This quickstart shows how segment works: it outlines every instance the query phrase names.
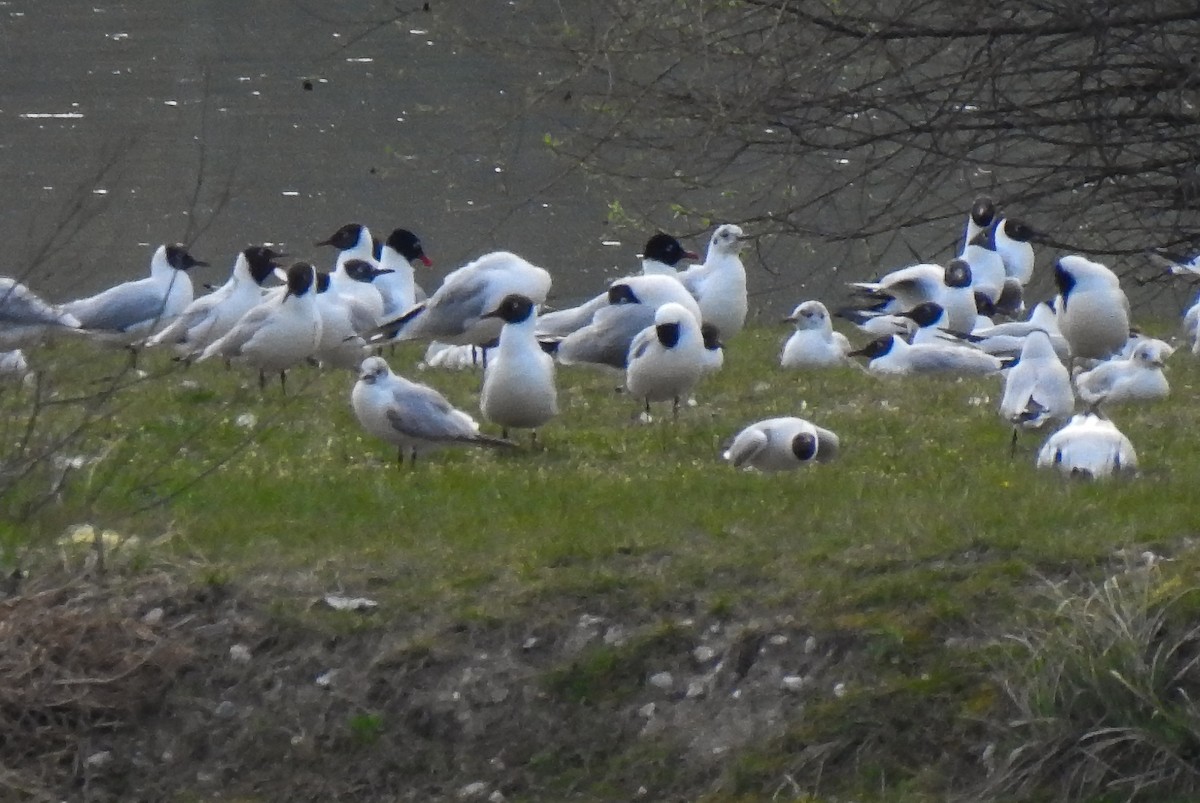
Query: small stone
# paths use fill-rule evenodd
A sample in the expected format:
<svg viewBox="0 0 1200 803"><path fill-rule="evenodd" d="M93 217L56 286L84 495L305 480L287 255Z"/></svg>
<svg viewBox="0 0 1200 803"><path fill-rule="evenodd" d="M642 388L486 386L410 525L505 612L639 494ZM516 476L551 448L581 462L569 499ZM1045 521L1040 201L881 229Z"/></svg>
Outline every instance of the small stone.
<svg viewBox="0 0 1200 803"><path fill-rule="evenodd" d="M506 798L500 790L495 790L488 796L487 800L491 803L504 803Z"/></svg>
<svg viewBox="0 0 1200 803"><path fill-rule="evenodd" d="M787 644L789 640L788 636L781 634L776 634L768 637L768 644L775 646L781 646Z"/></svg>
<svg viewBox="0 0 1200 803"><path fill-rule="evenodd" d="M811 654L815 652L817 647L817 641L814 636L810 636L805 640L804 649L805 654Z"/></svg>
<svg viewBox="0 0 1200 803"><path fill-rule="evenodd" d="M86 758L84 762L87 767L91 769L99 769L111 763L113 757L111 751L104 750L93 753Z"/></svg>
<svg viewBox="0 0 1200 803"><path fill-rule="evenodd" d="M237 711L235 704L230 701L226 700L220 703L215 710L215 715L220 718L225 719L231 719L236 715Z"/></svg>
<svg viewBox="0 0 1200 803"><path fill-rule="evenodd" d="M244 664L249 663L252 657L250 649L246 645L238 643L231 646L229 650L229 656L232 661Z"/></svg>
<svg viewBox="0 0 1200 803"><path fill-rule="evenodd" d="M702 697L706 694L707 689L705 683L699 680L693 680L688 683L686 694L687 699L694 699Z"/></svg>
<svg viewBox="0 0 1200 803"><path fill-rule="evenodd" d="M600 616L596 616L588 614L583 614L579 617L578 624L578 628L593 628L603 622L604 618Z"/></svg>
<svg viewBox="0 0 1200 803"><path fill-rule="evenodd" d="M833 693L835 697L840 698L844 697L847 692L846 685L845 683L840 682L835 685L833 689Z"/></svg>
<svg viewBox="0 0 1200 803"><path fill-rule="evenodd" d="M506 769L506 765L502 758L496 756L489 760L489 766L496 771L502 771Z"/></svg>
<svg viewBox="0 0 1200 803"><path fill-rule="evenodd" d="M635 797L640 798L644 797L648 795L648 791L647 787L643 786L639 786L635 793Z"/></svg>
<svg viewBox="0 0 1200 803"><path fill-rule="evenodd" d="M792 693L796 693L802 690L805 684L805 680L803 676L795 675L786 675L781 680L781 688L785 691Z"/></svg>
<svg viewBox="0 0 1200 803"><path fill-rule="evenodd" d="M613 625L606 630L603 637L604 644L610 646L619 646L625 642L627 638L625 629L618 625Z"/></svg>
<svg viewBox="0 0 1200 803"><path fill-rule="evenodd" d="M661 690L666 690L671 688L675 682L670 672L663 671L654 674L649 677L648 681L652 686Z"/></svg>
<svg viewBox="0 0 1200 803"><path fill-rule="evenodd" d="M160 607L156 607L143 614L141 621L146 624L151 625L157 625L164 619L164 610Z"/></svg>
<svg viewBox="0 0 1200 803"><path fill-rule="evenodd" d="M482 781L476 781L460 788L457 793L457 797L463 800L482 797L487 790L488 784Z"/></svg>
<svg viewBox="0 0 1200 803"><path fill-rule="evenodd" d="M717 656L717 651L712 647L708 645L699 645L693 651L693 658L699 663L707 663Z"/></svg>
<svg viewBox="0 0 1200 803"><path fill-rule="evenodd" d="M338 669L330 669L318 676L315 680L316 685L322 688L329 688L338 672Z"/></svg>
<svg viewBox="0 0 1200 803"><path fill-rule="evenodd" d="M653 701L644 705L638 709L639 715L648 719L654 716L657 706Z"/></svg>
<svg viewBox="0 0 1200 803"><path fill-rule="evenodd" d="M529 651L536 647L540 642L539 638L531 636L524 641L522 645L522 650Z"/></svg>
<svg viewBox="0 0 1200 803"><path fill-rule="evenodd" d="M257 418L254 413L247 412L239 415L235 420L235 425L240 428L245 429L249 429L255 427L257 423Z"/></svg>

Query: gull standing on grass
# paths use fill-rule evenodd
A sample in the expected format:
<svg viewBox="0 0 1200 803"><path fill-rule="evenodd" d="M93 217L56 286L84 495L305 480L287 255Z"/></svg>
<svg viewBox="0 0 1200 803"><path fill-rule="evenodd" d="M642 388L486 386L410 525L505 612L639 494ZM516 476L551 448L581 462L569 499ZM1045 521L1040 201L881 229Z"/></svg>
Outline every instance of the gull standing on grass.
<svg viewBox="0 0 1200 803"><path fill-rule="evenodd" d="M1129 302L1119 283L1117 275L1106 266L1078 255L1069 255L1059 259L1055 266L1055 279L1059 292L1056 302L1056 312L1059 329L1070 346L1072 359L1105 359L1120 351L1128 340L1130 325L1130 311Z"/></svg>
<svg viewBox="0 0 1200 803"><path fill-rule="evenodd" d="M510 428L531 429L531 441L536 443L537 429L558 414L554 359L542 349L536 337L537 315L532 299L514 293L504 298L497 309L483 316L500 318L504 323L499 338L499 343L486 365L480 400L480 410L485 420L501 426L501 436L506 439Z"/></svg>
<svg viewBox="0 0 1200 803"><path fill-rule="evenodd" d="M42 299L17 280L0 276L0 346L15 346L38 341L50 331L56 329L77 329L80 323L76 318Z"/></svg>
<svg viewBox="0 0 1200 803"><path fill-rule="evenodd" d="M370 434L398 447L397 464L401 465L407 451L412 465L418 456L443 447L457 445L493 447L514 447L512 442L479 433L478 423L466 413L452 406L441 393L426 385L414 382L393 373L384 358L373 356L363 360L359 377L351 392L351 403L356 416L363 428Z"/></svg>
<svg viewBox="0 0 1200 803"><path fill-rule="evenodd" d="M630 394L645 404L645 412L649 416L650 402L671 400L673 416L677 418L681 398L685 397L697 383L705 371L707 357L700 326L694 315L680 304L668 303L658 308L655 314L655 323L638 334L631 345L626 374L626 386Z"/></svg>
<svg viewBox="0 0 1200 803"><path fill-rule="evenodd" d="M1050 422L1063 422L1073 414L1075 405L1075 397L1069 373L1056 354L1049 336L1041 330L1035 330L1026 335L1018 363L1006 371L1003 394L999 410L1001 416L1013 425L1011 452L1015 453L1019 428L1028 429L1040 429Z"/></svg>
<svg viewBox="0 0 1200 803"><path fill-rule="evenodd" d="M723 224L717 228L710 240L704 263L692 266L678 278L695 298L701 311L700 323L709 323L715 326L726 340L735 336L743 329L748 310L747 282L745 268L739 255L747 237L742 229L734 224Z"/></svg>
<svg viewBox="0 0 1200 803"><path fill-rule="evenodd" d="M845 336L833 330L828 309L821 301L809 300L798 305L783 322L795 324L796 330L786 341L781 352L780 363L783 368L825 367L847 364L851 345Z"/></svg>
<svg viewBox="0 0 1200 803"><path fill-rule="evenodd" d="M1111 421L1091 413L1074 415L1066 426L1051 435L1037 455L1037 468L1056 468L1069 476L1093 479L1101 479L1124 473L1134 473L1137 468L1137 455L1131 442Z"/></svg>
<svg viewBox="0 0 1200 803"><path fill-rule="evenodd" d="M160 245L152 255L149 278L119 284L92 296L65 303L62 309L77 320L82 328L98 333L144 335L171 321L193 301L193 286L187 272L190 268L209 264L193 258L183 244Z"/></svg>
<svg viewBox="0 0 1200 803"><path fill-rule="evenodd" d="M839 437L834 433L799 417L780 417L760 421L747 427L738 433L723 457L736 468L752 468L767 472L787 471L816 462L829 462L835 458L839 449Z"/></svg>
<svg viewBox="0 0 1200 803"><path fill-rule="evenodd" d="M265 245L247 247L237 255L230 277L223 285L207 295L192 301L173 322L147 341L147 346L155 346L165 343L171 344L180 357L199 351L228 332L244 314L263 300L262 284L275 274L278 259L285 255Z"/></svg>
<svg viewBox="0 0 1200 803"><path fill-rule="evenodd" d="M320 338L322 326L315 290L316 272L311 263L297 262L287 270L287 283L282 294L270 297L247 312L227 334L210 344L197 359L197 363L215 356L242 360L258 368L260 388L265 388L267 372L279 372L282 390L286 391L286 370L305 361L314 353Z"/></svg>

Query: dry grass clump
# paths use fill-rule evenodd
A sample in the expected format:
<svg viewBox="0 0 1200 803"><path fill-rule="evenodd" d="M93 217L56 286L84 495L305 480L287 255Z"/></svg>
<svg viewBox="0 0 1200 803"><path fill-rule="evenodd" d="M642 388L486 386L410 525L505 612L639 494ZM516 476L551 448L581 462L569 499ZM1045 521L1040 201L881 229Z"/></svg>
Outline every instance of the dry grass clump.
<svg viewBox="0 0 1200 803"><path fill-rule="evenodd" d="M59 587L0 600L0 768L0 797L17 792L23 797L43 797L60 788L63 777L74 775L76 784L86 785L88 773L105 762L92 740L130 727L142 714L160 702L175 676L191 657L187 648L114 602L115 595L89 583L72 582Z"/></svg>
<svg viewBox="0 0 1200 803"><path fill-rule="evenodd" d="M1200 791L1200 631L1195 617L1200 589L1164 576L1154 567L1143 567L1119 574L1072 595L1061 586L1050 587L1055 605L1050 616L1013 637L1020 647L1002 682L1013 712L1001 744L1010 748L989 780L989 791L1006 799L1053 790L1060 799L1150 800L1191 799Z"/></svg>

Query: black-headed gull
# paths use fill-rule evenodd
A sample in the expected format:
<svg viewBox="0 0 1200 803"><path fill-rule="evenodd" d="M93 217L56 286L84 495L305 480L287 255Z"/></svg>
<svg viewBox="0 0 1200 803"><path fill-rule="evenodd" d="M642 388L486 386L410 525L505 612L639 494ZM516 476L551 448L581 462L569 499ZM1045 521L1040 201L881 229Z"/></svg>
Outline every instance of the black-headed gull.
<svg viewBox="0 0 1200 803"><path fill-rule="evenodd" d="M1116 274L1105 266L1079 255L1069 255L1060 258L1055 265L1055 278L1059 293L1056 303L1057 322L1061 333L1070 346L1072 358L1106 359L1123 348L1129 336L1130 322L1129 303Z"/></svg>
<svg viewBox="0 0 1200 803"><path fill-rule="evenodd" d="M997 210L991 198L987 196L979 196L974 201L968 215L963 243L968 243L981 232L993 224Z"/></svg>
<svg viewBox="0 0 1200 803"><path fill-rule="evenodd" d="M698 303L678 280L669 276L653 275L633 276L614 281L606 294L606 304L595 312L590 323L568 335L559 342L555 351L557 359L564 364L581 364L605 366L622 370L627 367L630 347L635 337L647 327L653 325L657 309L667 303L675 303L685 307L698 321L701 315Z"/></svg>
<svg viewBox="0 0 1200 803"><path fill-rule="evenodd" d="M864 356L869 359L868 370L872 373L888 375L938 374L967 375L991 374L1000 371L1004 365L1001 359L970 347L948 343L925 343L911 346L898 336L888 335L877 339L857 350L850 352L850 356Z"/></svg>
<svg viewBox="0 0 1200 803"><path fill-rule="evenodd" d="M736 468L752 468L767 472L792 470L815 462L829 462L837 456L840 444L838 436L831 431L817 426L805 419L797 417L778 417L760 421L748 426L739 432L722 457Z"/></svg>
<svg viewBox="0 0 1200 803"><path fill-rule="evenodd" d="M970 332L976 324L977 307L972 285L971 266L964 260L956 258L949 261L945 267L928 263L910 266L890 272L876 282L851 282L852 291L862 295L873 311L884 314L904 312L923 302L930 301L938 303L946 311L949 327L957 332Z"/></svg>
<svg viewBox="0 0 1200 803"><path fill-rule="evenodd" d="M320 335L312 356L325 368L337 368L357 371L367 354L367 346L362 334L371 330L377 323L374 311L352 294L339 294L334 289L331 275L319 271L314 290L321 321ZM363 260L351 259L346 262L344 267L350 277L358 281L370 282L376 274L374 265Z"/></svg>
<svg viewBox="0 0 1200 803"><path fill-rule="evenodd" d="M229 279L221 286L209 294L193 300L170 324L147 341L148 346L171 344L181 357L203 350L208 345L228 332L244 314L263 300L262 284L275 274L278 259L285 255L264 244L249 247L238 253Z"/></svg>
<svg viewBox="0 0 1200 803"><path fill-rule="evenodd" d="M968 242L959 257L969 264L972 278L971 283L974 291L981 294L993 305L998 301L1004 289L1007 276L1003 259L996 249L993 229L985 229Z"/></svg>
<svg viewBox="0 0 1200 803"><path fill-rule="evenodd" d="M575 307L551 311L538 316L538 335L545 337L565 337L591 323L596 313L609 304L608 290ZM677 239L664 233L654 234L647 242L642 257L642 275L662 275L678 279L678 273L675 266L684 259L696 259L695 254L683 248Z"/></svg>
<svg viewBox="0 0 1200 803"><path fill-rule="evenodd" d="M781 367L788 368L825 367L846 364L851 346L846 336L833 330L828 310L822 302L815 300L801 302L783 322L795 324L796 329L784 343L780 357Z"/></svg>
<svg viewBox="0 0 1200 803"><path fill-rule="evenodd" d="M190 268L209 264L193 258L183 244L160 245L152 256L149 277L116 285L95 295L66 303L61 308L80 322L82 328L95 332L107 333L147 334L170 321L193 301L193 286L187 272Z"/></svg>
<svg viewBox="0 0 1200 803"><path fill-rule="evenodd" d="M490 355L485 370L480 400L480 410L484 420L502 426L502 437L507 438L509 429L533 429L532 437L536 441L536 429L558 414L554 359L542 349L536 335L537 315L533 301L524 296L515 294L504 297L497 309L484 316L500 318L504 323L498 345Z"/></svg>
<svg viewBox="0 0 1200 803"><path fill-rule="evenodd" d="M1032 277L1035 261L1035 256L1032 241L1036 235L1034 229L1022 220L1014 218L1003 218L995 221L992 229L995 249L1001 257L1007 277L1013 279L1022 287L1028 284Z"/></svg>
<svg viewBox="0 0 1200 803"><path fill-rule="evenodd" d="M383 322L371 340L372 344L396 340L430 339L456 345L484 345L495 341L503 324L498 318L484 318L484 314L495 309L504 297L511 294L525 295L537 304L544 303L551 286L551 276L547 271L510 252L500 251L486 254L447 275L434 294L397 317Z"/></svg>
<svg viewBox="0 0 1200 803"><path fill-rule="evenodd" d="M1138 462L1136 452L1130 440L1109 420L1090 413L1076 415L1062 428L1050 436L1039 452L1036 463L1038 468L1054 468L1070 476L1097 479L1136 472Z"/></svg>
<svg viewBox="0 0 1200 803"><path fill-rule="evenodd" d="M686 397L705 372L706 352L699 322L687 308L675 303L668 303L656 309L654 323L637 335L631 344L626 373L626 388L633 397L644 403L647 415L652 401L672 401L673 414L677 417L680 400Z"/></svg>
<svg viewBox="0 0 1200 803"><path fill-rule="evenodd" d="M387 319L403 313L412 307L417 301L417 286L413 270L413 263L418 262L427 267L432 266L432 261L426 254L419 238L408 229L398 228L393 230L381 247L378 267L391 272L379 276L374 282L384 301L383 319Z"/></svg>
<svg viewBox="0 0 1200 803"><path fill-rule="evenodd" d="M513 447L513 442L479 433L478 423L466 413L456 408L440 393L429 386L411 381L394 373L382 357L372 356L363 361L358 379L351 392L351 403L356 416L363 428L372 435L398 447L398 463L402 463L406 452L413 463L418 456L443 447L458 445L494 447Z"/></svg>
<svg viewBox="0 0 1200 803"><path fill-rule="evenodd" d="M206 347L197 359L197 363L215 356L244 361L259 369L260 387L265 387L267 373L279 372L282 388L286 390L286 370L310 358L315 351L321 335L321 319L315 292L316 271L310 263L298 262L288 268L286 286L282 294L271 296L247 312L229 332Z"/></svg>
<svg viewBox="0 0 1200 803"><path fill-rule="evenodd" d="M701 310L701 321L713 324L727 341L743 329L748 310L747 281L745 269L740 256L746 237L742 229L734 224L724 224L716 228L710 240L704 263L692 266L679 275L679 279L695 298Z"/></svg>

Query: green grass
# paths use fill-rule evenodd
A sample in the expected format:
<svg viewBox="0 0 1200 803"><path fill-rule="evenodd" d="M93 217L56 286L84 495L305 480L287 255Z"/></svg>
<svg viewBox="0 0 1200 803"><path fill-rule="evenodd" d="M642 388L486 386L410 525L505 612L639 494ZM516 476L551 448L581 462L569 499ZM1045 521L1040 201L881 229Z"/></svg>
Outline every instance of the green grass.
<svg viewBox="0 0 1200 803"><path fill-rule="evenodd" d="M449 449L397 470L393 448L362 433L349 406L351 374L297 371L284 398L276 385L260 395L255 376L206 363L185 370L160 353L142 355L148 376L88 410L96 418L69 450L100 461L73 472L60 497L34 514L0 521L0 546L9 562L31 562L72 523L87 522L148 540L168 535L143 561L187 559L203 576L234 580L303 573L332 588L365 589L396 617L430 617L474 627L500 626L534 610L566 620L577 613L628 614L665 623L659 632L620 647L598 647L548 671L545 688L571 706L623 699L639 683L654 649L674 634L671 619L686 611L724 621L784 610L818 633L846 636L862 654L858 692L812 709L802 730L740 758L722 789L734 796L775 789L799 742L835 743L854 753L862 793L892 786L901 800L929 771L867 756L901 731L901 723L931 701L939 738L971 731L961 723L996 705L985 687L988 668L946 651L947 638L1001 634L1016 623L1046 579L1103 578L1119 563L1118 550L1152 550L1178 558L1165 570L1184 578L1200 564L1183 546L1196 534L1195 472L1200 410L1194 403L1200 372L1190 353L1177 353L1168 366L1172 398L1149 407L1114 411L1112 416L1137 447L1143 476L1127 481L1085 483L1034 470L1034 456L1043 436L1023 435L1015 460L1008 457L1010 430L997 416L999 378L880 380L854 368L792 374L775 366L782 329L750 328L733 342L723 371L705 381L676 423L663 408L649 424L636 421L637 404L615 391L619 378L585 369L559 368L560 415L540 435L544 448L504 452ZM724 443L754 419L800 414L840 434L843 453L831 463L777 476L732 470L718 458ZM77 344L62 344L35 357L54 393L76 395L119 373L126 356ZM479 375L413 369L420 350L408 347L389 359L397 371L433 384L468 412L477 412ZM25 392L10 388L0 395L0 407L9 411L8 441L20 430ZM37 426L60 431L82 414L76 406L49 407ZM365 713L346 725L360 743L371 742L380 721ZM335 629L314 614L284 600L278 614ZM12 494L36 498L43 486L26 484ZM238 423L247 412L258 418L253 428Z"/></svg>

